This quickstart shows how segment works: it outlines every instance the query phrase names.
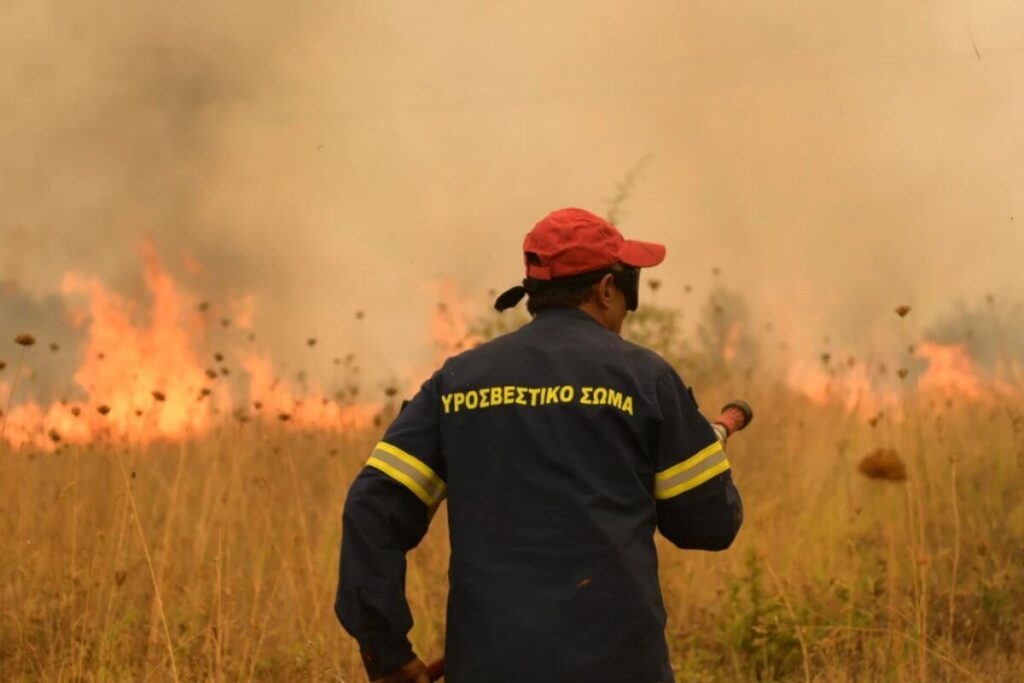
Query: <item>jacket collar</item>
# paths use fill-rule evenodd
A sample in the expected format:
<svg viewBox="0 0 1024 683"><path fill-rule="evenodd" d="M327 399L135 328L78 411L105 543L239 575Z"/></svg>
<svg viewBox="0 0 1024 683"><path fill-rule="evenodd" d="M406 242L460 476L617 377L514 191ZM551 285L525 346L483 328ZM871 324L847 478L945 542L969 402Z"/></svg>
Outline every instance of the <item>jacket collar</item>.
<svg viewBox="0 0 1024 683"><path fill-rule="evenodd" d="M554 321L570 319L575 319L590 323L604 330L603 326L593 317L579 308L551 308L538 313L534 320L538 322L550 320Z"/></svg>

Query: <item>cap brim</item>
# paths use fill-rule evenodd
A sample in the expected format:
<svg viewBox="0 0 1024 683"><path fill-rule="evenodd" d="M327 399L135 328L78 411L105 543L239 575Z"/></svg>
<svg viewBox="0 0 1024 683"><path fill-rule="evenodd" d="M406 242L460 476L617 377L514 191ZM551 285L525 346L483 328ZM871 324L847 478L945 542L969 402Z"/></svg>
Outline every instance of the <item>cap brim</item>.
<svg viewBox="0 0 1024 683"><path fill-rule="evenodd" d="M661 244L632 240L625 240L619 254L619 260L624 264L632 267L643 268L656 266L664 260L666 253L666 247Z"/></svg>

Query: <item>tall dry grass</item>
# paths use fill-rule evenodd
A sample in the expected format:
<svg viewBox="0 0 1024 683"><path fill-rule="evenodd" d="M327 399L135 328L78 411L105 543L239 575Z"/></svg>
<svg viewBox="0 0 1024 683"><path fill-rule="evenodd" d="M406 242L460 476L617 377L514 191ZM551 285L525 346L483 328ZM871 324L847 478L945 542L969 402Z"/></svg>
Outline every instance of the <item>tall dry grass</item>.
<svg viewBox="0 0 1024 683"><path fill-rule="evenodd" d="M823 681L1016 681L1024 661L1024 520L1021 412L1024 406L990 407L909 404L907 422L875 425L765 389L751 395L761 409L754 427L731 444L730 455L746 507L746 523L734 547L724 554L686 553L661 545L662 582L670 618L667 632L680 681L810 680ZM299 434L253 424L227 427L203 441L138 449L100 445L47 454L13 453L0 461L0 679L60 681L161 680L363 680L357 650L335 621L332 609L343 496L378 434ZM425 658L442 652L447 554L446 521L442 510L423 545L412 553L407 590L417 622L411 637ZM906 460L906 482L869 480L855 471L861 453L892 443Z"/></svg>

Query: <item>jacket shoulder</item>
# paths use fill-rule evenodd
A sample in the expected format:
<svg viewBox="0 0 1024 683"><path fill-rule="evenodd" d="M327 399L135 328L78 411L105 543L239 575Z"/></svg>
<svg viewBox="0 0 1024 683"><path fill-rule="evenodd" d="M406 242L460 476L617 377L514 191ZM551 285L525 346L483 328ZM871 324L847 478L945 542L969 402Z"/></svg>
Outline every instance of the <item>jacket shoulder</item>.
<svg viewBox="0 0 1024 683"><path fill-rule="evenodd" d="M439 370L442 374L446 369L463 366L467 363L471 364L482 359L503 353L515 346L515 341L520 330L514 330L488 340L478 343L473 346L447 357Z"/></svg>
<svg viewBox="0 0 1024 683"><path fill-rule="evenodd" d="M648 371L652 374L659 377L666 373L674 370L671 364L657 352L651 349L621 338L621 347L623 355L627 357L631 363L634 363Z"/></svg>

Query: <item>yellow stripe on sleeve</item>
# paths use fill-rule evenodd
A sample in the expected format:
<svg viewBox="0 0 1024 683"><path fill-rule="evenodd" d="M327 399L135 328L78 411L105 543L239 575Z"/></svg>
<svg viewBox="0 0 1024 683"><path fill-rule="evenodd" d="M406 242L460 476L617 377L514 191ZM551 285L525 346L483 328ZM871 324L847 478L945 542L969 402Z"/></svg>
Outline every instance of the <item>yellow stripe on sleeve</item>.
<svg viewBox="0 0 1024 683"><path fill-rule="evenodd" d="M695 488L718 474L731 468L721 443L717 441L685 460L655 475L655 498L659 500L668 499Z"/></svg>
<svg viewBox="0 0 1024 683"><path fill-rule="evenodd" d="M404 485L427 505L432 508L439 504L446 494L446 484L431 468L414 456L392 444L381 441L376 446L366 464L383 472Z"/></svg>

